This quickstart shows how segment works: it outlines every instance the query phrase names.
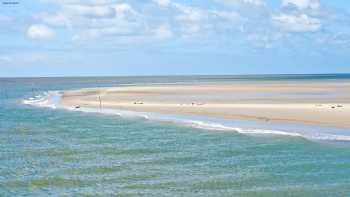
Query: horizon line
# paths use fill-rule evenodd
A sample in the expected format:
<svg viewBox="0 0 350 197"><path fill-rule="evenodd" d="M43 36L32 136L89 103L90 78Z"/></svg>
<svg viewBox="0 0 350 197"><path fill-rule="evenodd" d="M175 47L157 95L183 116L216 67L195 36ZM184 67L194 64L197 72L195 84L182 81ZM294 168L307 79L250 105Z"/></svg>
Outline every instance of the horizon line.
<svg viewBox="0 0 350 197"><path fill-rule="evenodd" d="M8 76L10 77L4 76L0 76L0 79L9 79L18 78L22 79L39 78L94 78L107 77L105 78L112 77L196 77L194 76L202 77L223 76L238 76L236 77L243 76L302 76L311 75L309 76L316 75L322 76L333 75L349 75L350 78L350 73L277 73L267 73L265 74L167 74L161 75L163 74L151 75L147 74L143 75L69 75L65 76L61 75L53 76Z"/></svg>

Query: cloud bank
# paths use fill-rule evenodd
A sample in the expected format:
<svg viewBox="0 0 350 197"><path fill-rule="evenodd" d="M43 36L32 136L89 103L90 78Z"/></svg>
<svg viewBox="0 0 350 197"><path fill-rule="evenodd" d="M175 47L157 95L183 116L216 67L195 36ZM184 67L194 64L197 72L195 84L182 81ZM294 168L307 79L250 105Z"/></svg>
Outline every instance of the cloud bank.
<svg viewBox="0 0 350 197"><path fill-rule="evenodd" d="M172 46L172 49L185 51L212 50L216 49L225 53L236 52L232 49L246 50L250 53L266 49L275 49L294 52L297 48L307 50L311 48L321 50L324 45L339 49L349 48L350 33L350 16L345 10L337 9L330 7L318 0L281 0L274 4L267 0L213 0L193 1L171 0L149 0L145 1L125 0L43 0L33 2L34 8L24 12L27 17L13 15L9 12L1 12L0 17L0 27L11 27L11 29L2 28L3 35L17 35L17 37L25 37L28 43L39 43L35 46L55 46L61 50L90 49L97 48L105 50L123 49L142 46ZM46 42L54 45L45 45Z"/></svg>

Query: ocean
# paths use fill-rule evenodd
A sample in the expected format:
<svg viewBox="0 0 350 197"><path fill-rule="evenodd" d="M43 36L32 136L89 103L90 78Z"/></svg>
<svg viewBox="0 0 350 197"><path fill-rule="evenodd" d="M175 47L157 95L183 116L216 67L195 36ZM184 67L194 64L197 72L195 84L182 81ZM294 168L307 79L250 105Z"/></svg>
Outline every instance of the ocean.
<svg viewBox="0 0 350 197"><path fill-rule="evenodd" d="M245 196L323 196L338 197L350 196L350 131L346 129L290 124L262 124L249 121L232 121L201 117L191 117L117 111L73 111L61 108L57 104L61 91L90 87L123 86L137 84L160 84L272 80L276 81L283 80L337 80L350 79L350 75L328 74L330 75L268 75L246 76L164 76L142 77L87 77L65 78L0 78L0 196Z"/></svg>

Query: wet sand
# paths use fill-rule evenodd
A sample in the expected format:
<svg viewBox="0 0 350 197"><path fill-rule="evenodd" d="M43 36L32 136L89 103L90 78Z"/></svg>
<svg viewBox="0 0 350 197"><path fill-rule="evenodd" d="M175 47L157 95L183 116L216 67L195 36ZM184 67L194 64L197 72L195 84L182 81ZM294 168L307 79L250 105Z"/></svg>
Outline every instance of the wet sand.
<svg viewBox="0 0 350 197"><path fill-rule="evenodd" d="M198 115L211 117L262 121L293 122L346 128L350 128L350 80L334 80L332 81L260 81L216 83L149 85L140 85L113 87L97 88L90 88L71 91L65 91L61 100L62 105L69 108L96 108L126 110L141 112L156 112L165 114L188 115Z"/></svg>

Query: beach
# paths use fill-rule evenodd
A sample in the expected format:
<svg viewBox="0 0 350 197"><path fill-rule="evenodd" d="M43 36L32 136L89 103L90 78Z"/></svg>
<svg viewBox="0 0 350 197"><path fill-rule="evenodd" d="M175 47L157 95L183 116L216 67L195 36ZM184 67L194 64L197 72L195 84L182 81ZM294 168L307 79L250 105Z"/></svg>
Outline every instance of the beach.
<svg viewBox="0 0 350 197"><path fill-rule="evenodd" d="M219 82L168 84L130 85L125 86L90 88L85 88L76 90L64 91L60 104L65 107L73 109L78 108L112 109L139 112L154 112L162 114L187 115L204 116L218 118L245 120L252 120L260 122L278 122L297 123L326 126L345 128L350 128L350 80L314 80L310 81L296 80L268 81L251 80L249 81L241 81Z"/></svg>
<svg viewBox="0 0 350 197"><path fill-rule="evenodd" d="M163 194L170 196L242 196L246 197L269 196L350 196L350 134L346 124L349 75L278 76L219 76L101 77L0 79L0 130L1 149L0 154L0 196L49 196L53 194L62 194L70 196L157 196ZM325 118L318 120L305 112ZM299 121L276 120L294 118ZM318 122L305 124L301 121L313 121ZM98 104L101 97L101 110ZM322 125L335 125L341 128Z"/></svg>

